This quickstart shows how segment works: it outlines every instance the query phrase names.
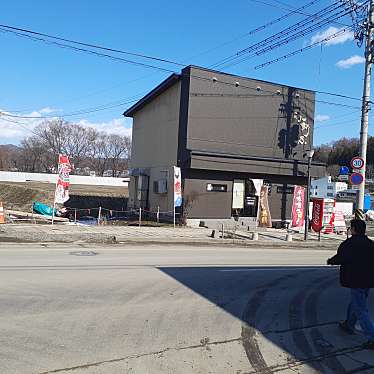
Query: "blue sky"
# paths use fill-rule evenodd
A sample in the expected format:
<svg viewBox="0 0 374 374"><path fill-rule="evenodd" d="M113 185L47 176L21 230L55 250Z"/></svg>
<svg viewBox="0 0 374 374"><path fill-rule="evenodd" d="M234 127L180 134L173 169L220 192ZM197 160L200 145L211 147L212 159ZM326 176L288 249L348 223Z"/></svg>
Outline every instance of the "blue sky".
<svg viewBox="0 0 374 374"><path fill-rule="evenodd" d="M306 16L296 15L251 36L242 36L255 28L288 12L278 8L280 1L266 0L272 7L251 0L223 1L143 1L139 2L114 0L100 1L76 0L55 1L39 0L15 0L2 4L0 23L82 41L207 67L268 36L294 23L303 20ZM124 102L144 94L166 77L166 73L125 64L65 49L0 32L1 57L0 62L0 110L34 116L51 115L63 116L70 113L111 103ZM309 44L320 37L315 33L273 52L224 69L230 73L322 91L328 91L356 97L362 97L363 62L363 47L359 48L349 32L329 43L263 69L254 70L254 66ZM359 109L340 107L317 102L316 113L315 144L330 142L343 136L359 136ZM67 116L66 120L103 130L125 134L131 134L131 121L123 119L121 114L131 104L77 116ZM32 134L24 128L31 129L39 123L39 119L16 120L23 126L0 119L1 143L18 143L21 138ZM359 102L321 95L317 95L317 100L341 103L356 107L360 106ZM333 3L331 0L322 0L304 11L314 12ZM339 25L333 24L320 29L321 36L331 34ZM293 7L305 4L309 1L281 0L283 4ZM178 66L162 65L177 71ZM348 24L351 19L345 18L341 21ZM370 127L369 133L374 135Z"/></svg>

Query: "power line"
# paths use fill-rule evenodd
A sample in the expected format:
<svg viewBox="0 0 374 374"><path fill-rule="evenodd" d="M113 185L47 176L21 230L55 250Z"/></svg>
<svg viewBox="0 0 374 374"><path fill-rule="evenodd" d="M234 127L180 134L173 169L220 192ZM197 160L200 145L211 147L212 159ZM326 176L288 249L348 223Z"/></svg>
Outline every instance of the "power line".
<svg viewBox="0 0 374 374"><path fill-rule="evenodd" d="M351 8L346 8L344 2L337 6L336 3L317 12L306 19L284 29L279 32L256 43L223 60L215 65L216 66L224 65L223 67L231 66L273 50L298 39L307 35L340 18L352 13L353 9ZM359 5L357 9L364 9L369 1L367 0ZM248 56L240 58L240 55L251 53L249 52L253 52ZM336 12L326 18L327 14L334 12ZM307 24L311 24L309 27L305 28ZM320 19L316 23L315 19ZM354 26L349 26L349 28L354 28ZM275 41L280 39L279 43Z"/></svg>
<svg viewBox="0 0 374 374"><path fill-rule="evenodd" d="M105 110L111 109L132 103L136 102L142 97L138 97L138 98L132 100L120 102L115 104L109 105L105 105L98 107L89 108L82 110L61 115L61 116L52 115L44 116L27 116L11 114L6 112L0 112L0 120L3 116L8 117L14 118L33 119L48 119L62 117L60 118L79 116L79 115L92 113Z"/></svg>
<svg viewBox="0 0 374 374"><path fill-rule="evenodd" d="M64 48L69 48L74 50L81 51L100 56L101 57L106 57L112 59L119 60L123 62L135 64L159 70L170 73L175 71L169 69L165 69L158 66L151 65L145 64L130 60L120 58L120 57L99 53L95 51L89 50L68 45L53 41L52 42L44 39L38 36L32 36L23 33L28 32L37 35L42 35L48 37L55 38L61 40L65 40L69 42L75 42L67 39L56 37L46 34L39 33L24 29L22 29L10 26L0 25L0 30L4 32L10 32L19 36L26 37L33 40L42 41L50 44L54 44L60 46ZM113 108L119 106L132 102L137 100L132 100L134 101L123 102L114 105L109 103L109 106L106 104L99 107L84 109L64 115L65 116L75 116ZM86 43L76 42L82 44L92 46L103 49L117 52L121 50L116 50L109 48ZM329 93L324 94L334 95L339 97L352 99L357 100L361 100L356 98L352 98L344 95ZM173 63L173 61L163 59L153 58L159 61ZM34 118L53 118L57 116L52 116L36 117ZM17 116L20 118L31 118L33 117L27 116ZM131 54L131 52L120 51L123 53ZM138 55L148 57L152 59L152 57L144 55ZM178 63L174 63L182 66L186 66ZM10 29L1 28L2 27L6 27ZM307 3L304 7L309 4L311 3ZM254 29L253 32L257 29ZM315 0L315 2L319 0Z"/></svg>
<svg viewBox="0 0 374 374"><path fill-rule="evenodd" d="M91 43L85 43L48 34L38 32L22 28L19 28L12 26L0 24L0 27L6 28L10 30L23 32L32 34L67 42L74 43L79 45L102 49L102 50L111 51L158 61L173 64L180 66L186 66L184 64L169 60L145 55L102 46L95 45ZM262 25L255 28L250 31L235 38L227 42L221 44L217 46L192 57L191 58L207 53L222 47L222 46L230 44L233 42L248 36L254 35L254 34L289 17L321 1L322 0L313 0L308 3L300 7L290 11L286 14L280 17L274 19ZM104 92L108 90L104 90L96 91L95 93L83 96L84 97L92 96L98 93ZM22 110L13 110L9 112L24 112L28 109ZM26 35L22 34L16 36L23 37L27 37ZM144 78L139 78L129 81L131 82ZM6 30L2 30L2 31L6 32Z"/></svg>
<svg viewBox="0 0 374 374"><path fill-rule="evenodd" d="M53 35L43 33L30 30L2 24L0 24L0 27L15 31L34 35L38 36L70 43L82 46L106 51L111 52L133 56L165 63L181 66L185 66L186 65L177 62L166 59L156 57L143 54L126 51L107 47L90 43L87 43L65 38L60 37Z"/></svg>
<svg viewBox="0 0 374 374"><path fill-rule="evenodd" d="M317 102L329 105L343 107L354 109L360 109L360 107L353 106L340 103L331 102L322 100L314 100Z"/></svg>
<svg viewBox="0 0 374 374"><path fill-rule="evenodd" d="M334 4L320 10L317 12L309 16L305 19L294 24L264 39L245 48L213 65L214 68L224 65L224 67L233 65L233 62L229 65L227 64L239 59L241 55L251 53L253 54L239 61L240 62L248 58L258 56L253 52L263 49L267 46L274 44L275 41L283 38L286 36L292 34L288 38L297 35L302 37L305 34L300 34L300 29L305 32L309 29L312 32L335 19L337 19L333 17L340 13L335 14L329 18L325 18L325 16L338 10L344 6L343 4L338 5ZM315 23L316 19L320 20ZM307 28L308 25L313 25ZM287 38L283 40L284 42Z"/></svg>
<svg viewBox="0 0 374 374"><path fill-rule="evenodd" d="M322 0L314 0L304 5L299 8L295 8L295 10L291 10L283 16L279 17L267 22L266 23L251 30L234 38L230 40L220 44L207 50L192 56L191 59L216 50L233 43L246 37L251 36L272 26L294 15L299 13L298 10L302 10L307 8L321 1Z"/></svg>
<svg viewBox="0 0 374 374"><path fill-rule="evenodd" d="M16 124L26 130L37 136L41 136L35 132L27 126L28 125L17 121L16 121L5 118L1 118L0 116L0 119L7 122Z"/></svg>
<svg viewBox="0 0 374 374"><path fill-rule="evenodd" d="M269 37L242 50L241 50L236 54L239 55L251 52L263 48L269 41L270 45L274 40L280 39L301 29L305 29L307 25L313 24L316 19L320 19L314 26L318 25L322 22L326 21L331 22L331 18L345 11L345 9L333 15L326 19L324 18L328 14L330 14L338 10L343 7L343 3L338 5L334 4L324 8L303 20L292 25Z"/></svg>
<svg viewBox="0 0 374 374"><path fill-rule="evenodd" d="M192 78L208 81L212 82L226 85L234 87L237 87L236 83L227 82L216 79L213 82L212 78L195 75L191 75ZM280 96L285 94L276 92L269 90L260 89L260 91L255 87L246 86L241 84L239 87L242 89L246 89L259 92L264 92L270 94L275 97ZM339 103L316 99L315 102L322 103L328 105L343 107L354 109L360 109L360 107ZM345 95L335 94L339 97L356 100L361 101L361 99L347 96ZM334 96L334 93L321 91L318 93ZM301 89L304 90L306 89ZM210 95L212 94L207 94Z"/></svg>
<svg viewBox="0 0 374 374"><path fill-rule="evenodd" d="M247 35L252 35L267 28L268 27L273 25L293 15L298 13L301 10L303 10L321 1L322 0L314 0L298 8L291 9L289 12L282 16L272 20L258 27L257 27L246 34Z"/></svg>
<svg viewBox="0 0 374 374"><path fill-rule="evenodd" d="M314 129L314 130L323 129L321 128L330 129L328 128L338 126L342 125L350 123L348 124L350 124L354 122L360 121L360 118L353 118L353 119L337 122L339 123L326 124L326 126L320 125L315 126Z"/></svg>
<svg viewBox="0 0 374 374"><path fill-rule="evenodd" d="M12 30L0 27L0 32L9 33L13 34L20 37L25 37L32 40L37 41L41 41L47 44L57 45L58 47L70 49L77 52L81 52L101 57L110 59L114 61L152 69L153 69L170 73L175 73L175 71L170 69L158 66L136 61L122 58L122 57L115 56L104 53L91 50L85 48L77 47L68 44L55 41L51 41L44 39L41 37L34 36L26 34Z"/></svg>
<svg viewBox="0 0 374 374"><path fill-rule="evenodd" d="M0 112L0 118L4 117L31 119L48 119L60 117L62 118L67 117L72 117L110 109L136 102L142 97L138 94L138 95L126 98L126 101L117 101L108 103L101 106L88 108L65 114L58 116L54 115L42 116L25 116L12 114L4 112ZM269 90L265 90L261 89L261 94L255 95L234 95L234 96L246 98L251 97L259 97L269 96L276 97L280 95L280 93ZM357 109L361 108L345 104L320 100L315 100L315 102L319 102L328 105ZM331 93L332 92L317 91L317 93L340 97L342 98L354 100L360 100L360 99L344 95ZM222 84L234 87L237 87L235 83L221 81L216 79L213 84ZM213 82L211 78L194 75L191 75L192 78ZM240 88L258 92L258 88L242 85L241 83ZM215 94L198 93L199 96L211 96ZM222 94L217 94L214 96L225 96ZM269 95L264 95L263 93L267 93Z"/></svg>
<svg viewBox="0 0 374 374"><path fill-rule="evenodd" d="M258 3L271 7L283 10L284 11L295 11L295 13L306 16L311 16L311 14L306 13L299 9L287 4L287 7L284 3L284 6L274 5L276 4L266 2L261 0L248 0L250 1ZM336 22L333 23L340 26L348 26L347 24Z"/></svg>
<svg viewBox="0 0 374 374"><path fill-rule="evenodd" d="M313 90L315 92L321 94L332 96L339 97L347 99L359 101L361 102L363 100L360 98L354 97L340 94L328 92L327 91L323 91Z"/></svg>
<svg viewBox="0 0 374 374"><path fill-rule="evenodd" d="M305 29L302 29L298 32L286 38L281 39L280 41L274 44L265 47L256 52L257 57L258 56L267 52L275 49L290 42L294 41L311 33L320 29L324 26L330 23L332 19L338 19L347 15L351 12L350 11L346 12L347 11L343 10L338 13L332 15L331 17L324 19L317 23Z"/></svg>
<svg viewBox="0 0 374 374"><path fill-rule="evenodd" d="M286 54L280 57L266 62L255 66L254 68L255 70L263 68L270 65L281 61L284 60L313 48L340 36L348 31L350 31L353 29L353 25L352 27L345 29L340 30L337 32L319 41L294 51Z"/></svg>

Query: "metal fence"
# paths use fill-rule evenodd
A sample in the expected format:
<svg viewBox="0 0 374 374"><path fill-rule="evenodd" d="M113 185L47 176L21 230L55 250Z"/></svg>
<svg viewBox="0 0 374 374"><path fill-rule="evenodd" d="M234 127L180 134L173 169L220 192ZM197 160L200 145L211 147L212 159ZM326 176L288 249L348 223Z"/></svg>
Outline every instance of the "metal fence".
<svg viewBox="0 0 374 374"><path fill-rule="evenodd" d="M142 208L125 210L108 209L103 207L97 207L80 209L78 208L65 207L67 210L67 216L71 222L86 224L95 224L102 225L119 223L131 225L137 225L139 226L153 224L181 224L181 214L173 211L161 211L159 208L155 211L147 210Z"/></svg>

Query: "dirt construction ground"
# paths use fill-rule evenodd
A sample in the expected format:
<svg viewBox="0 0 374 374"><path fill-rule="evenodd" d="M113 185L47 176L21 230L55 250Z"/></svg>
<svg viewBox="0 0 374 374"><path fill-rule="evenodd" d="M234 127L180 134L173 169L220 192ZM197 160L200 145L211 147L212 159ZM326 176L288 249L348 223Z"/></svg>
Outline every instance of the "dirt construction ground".
<svg viewBox="0 0 374 374"><path fill-rule="evenodd" d="M50 183L34 182L18 183L4 182L0 182L0 200L8 210L9 209L31 212L32 201L39 201L48 205L52 205L55 187L55 185ZM117 197L124 198L128 197L128 189L123 187L103 186L81 185L71 185L69 190L71 195L95 196L110 197Z"/></svg>

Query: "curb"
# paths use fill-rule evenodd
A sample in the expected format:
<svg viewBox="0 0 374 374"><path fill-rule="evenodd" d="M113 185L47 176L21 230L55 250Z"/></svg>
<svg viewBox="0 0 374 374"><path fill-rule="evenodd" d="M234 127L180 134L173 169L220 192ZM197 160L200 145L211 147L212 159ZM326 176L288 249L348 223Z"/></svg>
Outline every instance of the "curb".
<svg viewBox="0 0 374 374"><path fill-rule="evenodd" d="M71 244L85 244L134 246L149 245L176 246L199 246L220 247L225 246L247 248L260 248L301 249L314 249L318 250L328 249L330 250L337 249L341 241L336 239L324 240L320 242L313 240L305 242L300 239L295 239L291 242L277 238L273 240L266 240L261 239L253 241L245 235L237 235L236 238L225 239L217 238L212 238L208 236L200 238L190 238L182 237L178 238L146 237L133 237L120 234L116 236L114 234L102 233L89 233L76 235L74 232L69 234L63 233L50 234L40 232L20 237L9 233L4 236L0 235L0 246L12 244L29 244L33 243L38 244L42 243Z"/></svg>
<svg viewBox="0 0 374 374"><path fill-rule="evenodd" d="M133 239L123 240L119 239L116 245L140 245L165 245L170 246L174 245L183 246L214 246L219 247L223 246L247 248L257 248L261 247L266 248L293 249L300 249L333 250L337 249L339 243L324 244L296 242L285 242L259 241L254 241L235 239L214 240L214 239L209 241L196 239L188 240L175 240L171 239L167 240L149 239L131 240Z"/></svg>

